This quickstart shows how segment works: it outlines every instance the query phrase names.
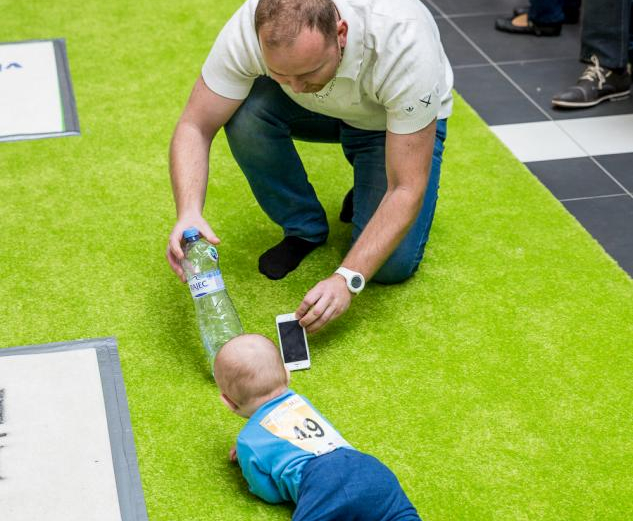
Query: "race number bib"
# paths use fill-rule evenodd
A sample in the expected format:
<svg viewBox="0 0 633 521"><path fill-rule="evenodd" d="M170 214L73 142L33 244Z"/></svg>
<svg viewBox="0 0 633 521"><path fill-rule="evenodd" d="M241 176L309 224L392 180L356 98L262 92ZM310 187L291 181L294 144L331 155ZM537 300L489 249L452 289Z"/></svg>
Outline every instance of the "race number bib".
<svg viewBox="0 0 633 521"><path fill-rule="evenodd" d="M301 449L319 456L331 452L337 448L349 445L323 418L298 395L294 395L283 402L261 420L260 425L277 437L286 440Z"/></svg>

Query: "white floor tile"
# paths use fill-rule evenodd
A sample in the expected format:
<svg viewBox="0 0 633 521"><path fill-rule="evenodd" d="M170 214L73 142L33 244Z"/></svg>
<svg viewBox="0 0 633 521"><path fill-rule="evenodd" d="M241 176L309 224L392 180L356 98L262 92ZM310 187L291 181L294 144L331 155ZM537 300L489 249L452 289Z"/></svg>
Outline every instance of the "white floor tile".
<svg viewBox="0 0 633 521"><path fill-rule="evenodd" d="M564 120L556 122L590 155L603 155L633 152L633 114Z"/></svg>
<svg viewBox="0 0 633 521"><path fill-rule="evenodd" d="M490 126L492 130L520 161L524 162L562 159L633 152L633 114L622 115L515 124Z"/></svg>
<svg viewBox="0 0 633 521"><path fill-rule="evenodd" d="M498 125L489 127L520 161L524 162L583 157L588 154L574 142L555 122L547 121L520 124Z"/></svg>

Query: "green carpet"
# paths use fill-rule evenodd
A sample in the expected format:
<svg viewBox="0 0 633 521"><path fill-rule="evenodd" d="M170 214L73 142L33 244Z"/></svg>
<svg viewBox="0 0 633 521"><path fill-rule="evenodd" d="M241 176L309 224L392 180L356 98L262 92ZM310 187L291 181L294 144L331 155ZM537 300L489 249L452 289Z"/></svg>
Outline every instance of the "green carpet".
<svg viewBox="0 0 633 521"><path fill-rule="evenodd" d="M314 368L294 375L293 389L306 394L353 445L380 458L393 470L425 520L623 520L633 512L633 362L633 286L630 279L533 176L498 141L464 102L458 99L449 126L439 206L422 270L410 281L394 287L369 286L343 318L310 339ZM292 508L267 505L249 494L238 470L226 457L243 420L226 411L206 373L188 290L171 273L163 256L174 213L167 168L167 150L172 131L215 35L240 2L166 1L0 2L3 41L65 36L83 136L0 145L0 347L113 335L117 336L147 507L152 521L289 519ZM257 256L281 236L259 209L221 135L211 155L216 168L208 190L206 215L223 241L219 249L225 281L247 330L275 336L274 315L293 311L308 288L335 269L349 242L350 229L336 220L341 199L351 183L351 172L338 146L306 144L299 146L318 193L332 220L330 241L288 278L273 283L257 273Z"/></svg>

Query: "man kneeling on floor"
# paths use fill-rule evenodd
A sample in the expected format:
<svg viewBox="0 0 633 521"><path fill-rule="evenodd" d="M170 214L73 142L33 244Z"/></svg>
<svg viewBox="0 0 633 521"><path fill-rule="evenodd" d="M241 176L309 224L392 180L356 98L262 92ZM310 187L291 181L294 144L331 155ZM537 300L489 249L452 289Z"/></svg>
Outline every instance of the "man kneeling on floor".
<svg viewBox="0 0 633 521"><path fill-rule="evenodd" d="M223 346L215 360L215 378L221 393L221 399L234 413L249 419L237 437L237 445L230 450L231 461L238 461L251 492L272 504L292 500L297 504L292 521L322 520L403 521L420 520L416 510L406 496L394 474L374 457L355 450L317 411L307 399L288 389L289 373L283 364L279 351L269 339L260 335L249 334L236 337Z"/></svg>

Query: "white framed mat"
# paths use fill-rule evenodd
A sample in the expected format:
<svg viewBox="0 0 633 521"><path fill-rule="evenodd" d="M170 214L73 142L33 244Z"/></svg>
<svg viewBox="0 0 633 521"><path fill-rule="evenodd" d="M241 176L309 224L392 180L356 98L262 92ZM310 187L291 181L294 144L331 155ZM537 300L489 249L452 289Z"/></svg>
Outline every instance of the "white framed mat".
<svg viewBox="0 0 633 521"><path fill-rule="evenodd" d="M50 344L0 349L0 500L2 521L30 521L35 520L60 521L148 521L139 474L127 402L115 341L112 337Z"/></svg>
<svg viewBox="0 0 633 521"><path fill-rule="evenodd" d="M0 43L0 141L12 141L74 135L79 135L79 124L64 39L53 39Z"/></svg>

